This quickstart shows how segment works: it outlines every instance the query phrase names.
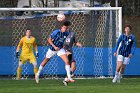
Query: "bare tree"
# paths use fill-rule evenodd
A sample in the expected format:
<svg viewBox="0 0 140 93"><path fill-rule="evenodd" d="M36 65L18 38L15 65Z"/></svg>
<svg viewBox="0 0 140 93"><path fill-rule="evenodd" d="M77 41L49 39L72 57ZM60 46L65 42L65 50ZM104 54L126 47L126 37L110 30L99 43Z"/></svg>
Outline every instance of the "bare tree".
<svg viewBox="0 0 140 93"><path fill-rule="evenodd" d="M54 7L59 7L59 0L54 0Z"/></svg>

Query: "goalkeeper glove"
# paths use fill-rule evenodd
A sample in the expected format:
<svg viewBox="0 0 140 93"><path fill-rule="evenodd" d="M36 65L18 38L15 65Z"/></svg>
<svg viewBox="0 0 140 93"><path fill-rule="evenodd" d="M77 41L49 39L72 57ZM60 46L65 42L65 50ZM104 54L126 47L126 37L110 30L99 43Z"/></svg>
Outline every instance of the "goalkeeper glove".
<svg viewBox="0 0 140 93"><path fill-rule="evenodd" d="M19 52L16 52L16 58L19 58Z"/></svg>
<svg viewBox="0 0 140 93"><path fill-rule="evenodd" d="M36 52L36 56L34 57L39 58L39 56L38 52Z"/></svg>

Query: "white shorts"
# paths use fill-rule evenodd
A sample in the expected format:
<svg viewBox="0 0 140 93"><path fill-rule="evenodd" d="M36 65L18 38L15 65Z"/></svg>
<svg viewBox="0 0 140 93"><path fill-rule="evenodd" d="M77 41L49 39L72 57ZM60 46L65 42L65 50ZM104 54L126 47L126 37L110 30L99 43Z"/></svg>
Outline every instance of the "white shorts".
<svg viewBox="0 0 140 93"><path fill-rule="evenodd" d="M49 48L46 54L46 58L50 58L54 56L56 54L59 56L66 54L65 50L62 48L61 49L57 51L53 51L50 49Z"/></svg>
<svg viewBox="0 0 140 93"><path fill-rule="evenodd" d="M130 58L129 57L125 57L121 55L118 55L117 57L117 61L122 61L124 65L125 63L125 65L129 64L130 60Z"/></svg>

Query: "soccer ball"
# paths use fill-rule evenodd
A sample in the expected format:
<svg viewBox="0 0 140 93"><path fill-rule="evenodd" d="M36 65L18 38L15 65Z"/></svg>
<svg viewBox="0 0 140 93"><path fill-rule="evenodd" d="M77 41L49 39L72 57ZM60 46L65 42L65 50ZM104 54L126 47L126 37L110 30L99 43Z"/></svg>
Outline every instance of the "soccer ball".
<svg viewBox="0 0 140 93"><path fill-rule="evenodd" d="M57 20L60 22L65 20L65 15L63 14L58 14L57 16Z"/></svg>

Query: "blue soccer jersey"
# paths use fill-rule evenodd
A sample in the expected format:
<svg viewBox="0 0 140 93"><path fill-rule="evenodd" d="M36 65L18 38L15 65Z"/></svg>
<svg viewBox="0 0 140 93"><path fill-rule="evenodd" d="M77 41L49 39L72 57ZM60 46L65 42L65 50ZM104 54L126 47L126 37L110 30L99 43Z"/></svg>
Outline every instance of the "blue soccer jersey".
<svg viewBox="0 0 140 93"><path fill-rule="evenodd" d="M128 57L130 53L131 54L134 54L136 47L136 41L135 36L131 34L130 36L126 36L125 34L122 34L119 38L116 45L115 50L116 53L118 48L119 47L118 54L124 56L124 57ZM119 44L121 43L121 45ZM118 46L120 45L120 47Z"/></svg>
<svg viewBox="0 0 140 93"><path fill-rule="evenodd" d="M54 30L52 34L51 33L50 37L53 41L53 43L55 46L60 48L60 50L63 46L63 44L65 40L69 33L67 32L61 32L60 29L56 29L58 30ZM50 49L54 51L55 51L54 47L51 45L50 44Z"/></svg>

